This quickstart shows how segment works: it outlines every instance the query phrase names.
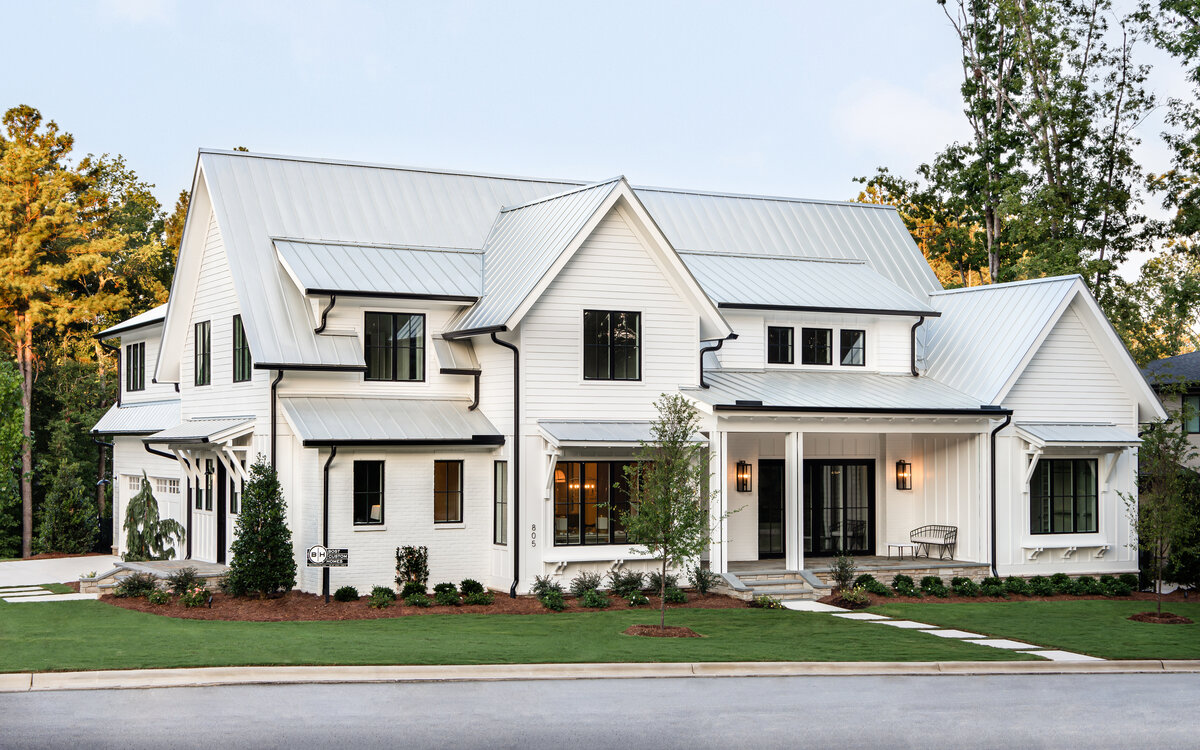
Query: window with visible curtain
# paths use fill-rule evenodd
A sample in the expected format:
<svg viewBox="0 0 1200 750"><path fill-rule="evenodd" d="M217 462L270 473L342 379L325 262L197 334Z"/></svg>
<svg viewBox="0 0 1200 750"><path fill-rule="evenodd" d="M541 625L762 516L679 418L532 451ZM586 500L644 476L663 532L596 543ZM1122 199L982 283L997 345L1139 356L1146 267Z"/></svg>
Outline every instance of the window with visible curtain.
<svg viewBox="0 0 1200 750"><path fill-rule="evenodd" d="M802 328L802 358L801 363L807 365L832 365L832 329Z"/></svg>
<svg viewBox="0 0 1200 750"><path fill-rule="evenodd" d="M840 365L845 366L865 366L865 350L866 330L841 329L840 334Z"/></svg>
<svg viewBox="0 0 1200 750"><path fill-rule="evenodd" d="M794 364L794 328L788 327L769 326L767 330L767 362L771 364Z"/></svg>
<svg viewBox="0 0 1200 750"><path fill-rule="evenodd" d="M354 478L353 521L354 525L376 525L384 523L384 461L354 461L353 466Z"/></svg>
<svg viewBox="0 0 1200 750"><path fill-rule="evenodd" d="M365 316L364 351L367 365L366 379L388 381L424 381L424 362L425 316L421 314L366 312Z"/></svg>
<svg viewBox="0 0 1200 750"><path fill-rule="evenodd" d="M1031 513L1031 534L1089 533L1098 531L1098 494L1097 461L1093 459L1039 459L1030 482Z"/></svg>
<svg viewBox="0 0 1200 750"><path fill-rule="evenodd" d="M252 359L241 316L236 314L233 318L233 382L245 382L251 380L252 374Z"/></svg>
<svg viewBox="0 0 1200 750"><path fill-rule="evenodd" d="M458 523L463 521L462 507L463 503L463 460L438 460L434 466L434 523Z"/></svg>
<svg viewBox="0 0 1200 750"><path fill-rule="evenodd" d="M618 544L627 542L627 534L621 519L628 512L630 499L627 491L624 470L632 462L582 462L560 461L556 464L554 478L554 495L555 517L554 542L555 546Z"/></svg>
<svg viewBox="0 0 1200 750"><path fill-rule="evenodd" d="M494 525L493 541L495 545L507 545L508 505L508 484L507 461L494 461Z"/></svg>
<svg viewBox="0 0 1200 750"><path fill-rule="evenodd" d="M194 330L194 385L199 386L205 386L210 384L211 380L211 326L210 321L195 323Z"/></svg>
<svg viewBox="0 0 1200 750"><path fill-rule="evenodd" d="M640 312L633 312L584 310L583 370L584 378L590 380L622 380L633 381L640 380Z"/></svg>
<svg viewBox="0 0 1200 750"><path fill-rule="evenodd" d="M126 390L130 392L145 390L145 341L125 346L126 354Z"/></svg>

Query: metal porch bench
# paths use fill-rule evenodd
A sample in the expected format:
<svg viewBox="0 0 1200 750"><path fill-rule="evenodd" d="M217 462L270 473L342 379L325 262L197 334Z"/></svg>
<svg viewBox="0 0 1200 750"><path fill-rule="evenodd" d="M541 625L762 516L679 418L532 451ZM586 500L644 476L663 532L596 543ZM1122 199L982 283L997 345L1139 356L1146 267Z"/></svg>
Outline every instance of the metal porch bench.
<svg viewBox="0 0 1200 750"><path fill-rule="evenodd" d="M939 559L953 558L953 554L957 539L957 527L946 525L926 525L910 531L910 540L916 547L914 556L919 555L923 547L926 557L931 557L930 548L936 546L939 550Z"/></svg>

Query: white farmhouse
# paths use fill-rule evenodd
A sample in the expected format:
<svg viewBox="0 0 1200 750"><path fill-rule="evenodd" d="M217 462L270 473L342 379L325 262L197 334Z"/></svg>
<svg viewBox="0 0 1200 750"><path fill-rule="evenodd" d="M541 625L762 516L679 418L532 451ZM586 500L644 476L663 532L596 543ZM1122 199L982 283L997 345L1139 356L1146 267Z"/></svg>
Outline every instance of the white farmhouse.
<svg viewBox="0 0 1200 750"><path fill-rule="evenodd" d="M1136 571L1124 496L1134 493L1139 424L1162 417L1162 408L1079 277L1066 277L944 291L892 207L632 186L623 178L584 183L205 150L199 156L170 304L104 332L122 345L122 397L95 429L115 437L116 525L144 470L165 510L190 530L181 555L198 561L227 562L246 468L261 453L277 466L287 499L302 591L321 591L320 569L304 566L306 547L348 548L350 566L332 571L332 586L389 584L400 545L427 545L433 581L475 578L498 590L526 592L536 575L650 565L628 545L617 511L628 501L614 484L647 432L659 394L682 392L702 411L714 478L713 514L738 510L716 526L706 561L722 574L780 568L806 580L838 550L869 560L905 553L914 535L954 543L920 549L1003 575Z"/></svg>

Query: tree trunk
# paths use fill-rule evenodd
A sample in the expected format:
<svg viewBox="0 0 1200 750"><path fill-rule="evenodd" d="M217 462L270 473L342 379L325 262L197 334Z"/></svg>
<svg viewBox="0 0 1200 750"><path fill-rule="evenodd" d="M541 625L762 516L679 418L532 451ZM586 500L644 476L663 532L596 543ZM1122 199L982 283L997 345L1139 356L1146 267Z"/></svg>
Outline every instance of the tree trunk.
<svg viewBox="0 0 1200 750"><path fill-rule="evenodd" d="M665 622L666 602L665 598L666 588L667 562L666 556L664 553L662 565L660 584L660 630L665 630Z"/></svg>
<svg viewBox="0 0 1200 750"><path fill-rule="evenodd" d="M23 332L18 334L17 343L18 368L21 378L21 399L23 414L22 476L21 481L22 505L22 556L28 559L32 554L33 510L32 485L32 473L33 469L31 419L33 383L33 364L32 331L26 316L20 315L18 325L24 328Z"/></svg>

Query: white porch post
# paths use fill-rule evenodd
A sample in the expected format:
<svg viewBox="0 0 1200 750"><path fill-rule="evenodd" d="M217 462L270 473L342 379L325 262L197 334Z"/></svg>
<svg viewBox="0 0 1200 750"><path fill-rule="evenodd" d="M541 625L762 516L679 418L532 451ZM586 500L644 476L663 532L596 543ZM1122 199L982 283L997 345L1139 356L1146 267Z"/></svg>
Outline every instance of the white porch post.
<svg viewBox="0 0 1200 750"><path fill-rule="evenodd" d="M784 512L785 534L785 565L788 570L799 570L803 567L802 530L802 502L803 432L788 432L785 438L785 497Z"/></svg>
<svg viewBox="0 0 1200 750"><path fill-rule="evenodd" d="M728 573L728 520L724 516L728 507L727 432L714 430L710 434L709 448L710 474L712 484L709 508L710 514L711 542L709 546L709 564L712 571L718 573Z"/></svg>

